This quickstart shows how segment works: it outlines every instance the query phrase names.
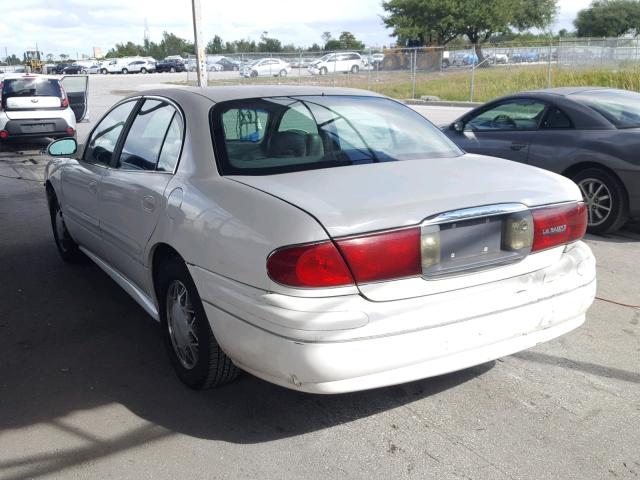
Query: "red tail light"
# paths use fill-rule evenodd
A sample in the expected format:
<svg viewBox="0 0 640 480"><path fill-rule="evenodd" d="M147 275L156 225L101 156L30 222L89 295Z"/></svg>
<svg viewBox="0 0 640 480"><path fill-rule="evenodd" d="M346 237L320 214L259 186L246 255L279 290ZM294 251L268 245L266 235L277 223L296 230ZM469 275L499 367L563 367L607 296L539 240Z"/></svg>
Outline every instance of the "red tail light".
<svg viewBox="0 0 640 480"><path fill-rule="evenodd" d="M310 288L343 286L355 284L353 278L346 264L334 244L330 241L300 246L287 247L277 250L268 257L267 264L267 270L270 277L275 281L282 284L294 287Z"/></svg>
<svg viewBox="0 0 640 480"><path fill-rule="evenodd" d="M574 204L535 209L532 211L534 222L534 237L533 241L532 252L538 251L569 243L581 239L584 235L586 231L588 221L587 210L584 203L578 203Z"/></svg>
<svg viewBox="0 0 640 480"><path fill-rule="evenodd" d="M7 139L9 136L9 132L5 130L0 130L0 139Z"/></svg>
<svg viewBox="0 0 640 480"><path fill-rule="evenodd" d="M63 86L60 83L60 88L62 96L61 103L61 107L66 108L69 106L69 103L67 95L65 90Z"/></svg>
<svg viewBox="0 0 640 480"><path fill-rule="evenodd" d="M417 227L409 229L393 231L346 239L337 241L338 246L343 253L354 275L356 282L360 283L386 280L421 275L422 269L420 243L421 229Z"/></svg>
<svg viewBox="0 0 640 480"><path fill-rule="evenodd" d="M71 127L68 127L66 130L68 136L73 136L75 134L75 130Z"/></svg>

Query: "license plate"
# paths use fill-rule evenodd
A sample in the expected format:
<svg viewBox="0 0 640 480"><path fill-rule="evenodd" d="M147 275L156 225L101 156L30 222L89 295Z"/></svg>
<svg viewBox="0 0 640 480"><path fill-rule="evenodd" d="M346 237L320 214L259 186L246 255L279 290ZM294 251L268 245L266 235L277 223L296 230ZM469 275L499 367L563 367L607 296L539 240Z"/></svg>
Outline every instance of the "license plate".
<svg viewBox="0 0 640 480"><path fill-rule="evenodd" d="M55 129L55 124L51 123L43 123L41 124L23 124L22 129L24 133L42 133L53 132Z"/></svg>

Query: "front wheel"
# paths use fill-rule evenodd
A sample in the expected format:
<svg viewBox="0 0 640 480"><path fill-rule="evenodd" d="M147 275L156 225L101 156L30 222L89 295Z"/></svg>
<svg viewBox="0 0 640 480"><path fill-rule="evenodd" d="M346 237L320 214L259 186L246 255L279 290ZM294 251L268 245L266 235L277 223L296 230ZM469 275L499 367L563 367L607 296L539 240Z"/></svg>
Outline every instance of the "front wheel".
<svg viewBox="0 0 640 480"><path fill-rule="evenodd" d="M319 72L321 76L322 75L327 75L328 73L328 69L326 67L322 67Z"/></svg>
<svg viewBox="0 0 640 480"><path fill-rule="evenodd" d="M176 68L175 67L171 67L170 70L171 73L175 73L176 72Z"/></svg>
<svg viewBox="0 0 640 480"><path fill-rule="evenodd" d="M353 65L350 70L352 74L357 74L359 71L359 67L357 65Z"/></svg>
<svg viewBox="0 0 640 480"><path fill-rule="evenodd" d="M194 283L184 262L175 256L162 265L158 273L158 293L160 316L166 349L177 375L181 381L191 388L201 390L224 385L235 379L239 372L237 368L221 349L212 332L201 301Z"/></svg>
<svg viewBox="0 0 640 480"><path fill-rule="evenodd" d="M121 72L123 74L128 74L129 72L127 68L123 68Z"/></svg>
<svg viewBox="0 0 640 480"><path fill-rule="evenodd" d="M105 75L109 73L108 72L107 69L101 69L100 73Z"/></svg>
<svg viewBox="0 0 640 480"><path fill-rule="evenodd" d="M142 74L146 74L147 73L147 69L143 67L143 69L142 67L140 71Z"/></svg>
<svg viewBox="0 0 640 480"><path fill-rule="evenodd" d="M575 175L573 179L579 187L588 210L588 233L601 234L610 233L622 227L628 218L628 205L626 192L620 180L613 173L597 168L588 168Z"/></svg>
<svg viewBox="0 0 640 480"><path fill-rule="evenodd" d="M258 72L254 70L252 70L250 74L251 77L254 78L258 77Z"/></svg>
<svg viewBox="0 0 640 480"><path fill-rule="evenodd" d="M283 70L280 71L279 74L280 77L286 77L287 75L287 71L283 69Z"/></svg>
<svg viewBox="0 0 640 480"><path fill-rule="evenodd" d="M51 215L51 221L54 239L57 248L60 255L65 262L76 263L84 259L84 257L77 244L68 232L64 219L63 213L54 194L51 199L50 209Z"/></svg>

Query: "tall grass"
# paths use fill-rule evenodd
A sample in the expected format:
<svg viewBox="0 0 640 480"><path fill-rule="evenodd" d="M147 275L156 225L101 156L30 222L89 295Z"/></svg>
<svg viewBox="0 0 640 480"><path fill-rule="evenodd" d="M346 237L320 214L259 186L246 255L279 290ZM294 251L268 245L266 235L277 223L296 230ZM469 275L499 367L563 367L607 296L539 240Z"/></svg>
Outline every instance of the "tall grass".
<svg viewBox="0 0 640 480"><path fill-rule="evenodd" d="M484 102L501 96L523 91L545 88L549 85L549 73L547 67L532 67L497 67L486 69L476 69L475 76L473 101ZM640 91L640 68L628 68L619 70L597 69L573 70L553 68L551 72L551 87L582 86L597 86L619 88L636 91ZM444 100L459 101L470 101L471 76L469 71L464 72L446 73L436 77L432 76L417 80L415 89L417 98L423 95L434 95ZM375 90L386 95L398 98L409 98L413 92L411 82L392 83L376 85Z"/></svg>

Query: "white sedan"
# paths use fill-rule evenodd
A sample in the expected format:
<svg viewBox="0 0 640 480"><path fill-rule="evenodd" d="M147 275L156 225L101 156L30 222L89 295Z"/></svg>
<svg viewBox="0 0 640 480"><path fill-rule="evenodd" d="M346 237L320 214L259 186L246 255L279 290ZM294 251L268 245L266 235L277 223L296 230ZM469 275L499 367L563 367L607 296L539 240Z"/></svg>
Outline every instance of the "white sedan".
<svg viewBox="0 0 640 480"><path fill-rule="evenodd" d="M290 64L280 59L272 58L266 58L257 60L245 66L240 69L240 75L244 77L275 76L286 77L291 70Z"/></svg>
<svg viewBox="0 0 640 480"><path fill-rule="evenodd" d="M199 89L165 89L142 93L119 102L99 121L78 153L74 138L53 142L45 181L54 238L64 261L93 260L160 323L169 356L181 381L196 389L222 385L244 370L275 384L306 392L339 393L402 383L459 370L517 352L567 333L582 324L596 292L595 259L583 241L588 216L578 186L564 177L519 163L464 153L427 120L409 108L386 97L359 90L303 87L252 86Z"/></svg>

